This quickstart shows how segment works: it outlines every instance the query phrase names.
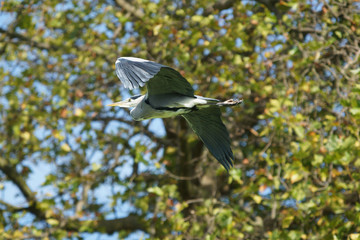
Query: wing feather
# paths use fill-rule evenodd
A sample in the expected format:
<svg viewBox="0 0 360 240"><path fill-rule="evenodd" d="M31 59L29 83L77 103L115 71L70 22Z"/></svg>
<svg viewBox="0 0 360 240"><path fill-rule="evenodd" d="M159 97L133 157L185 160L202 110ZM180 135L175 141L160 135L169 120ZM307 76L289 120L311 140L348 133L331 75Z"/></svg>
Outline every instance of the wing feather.
<svg viewBox="0 0 360 240"><path fill-rule="evenodd" d="M117 58L117 60L115 63L116 73L118 77L127 89L128 88L131 90L140 86L144 86L144 83L153 77L156 73L160 71L160 69L163 65L146 60L138 58L128 57Z"/></svg>
<svg viewBox="0 0 360 240"><path fill-rule="evenodd" d="M202 109L182 115L187 121L193 130L199 137L212 154L225 168L228 171L233 164L232 160L234 159L230 144L231 143L229 135L227 130L225 126L221 120L221 114L220 110L218 106L211 106L211 107Z"/></svg>
<svg viewBox="0 0 360 240"><path fill-rule="evenodd" d="M118 58L115 64L116 69L116 73L118 77L124 85L127 88L131 90L137 88L144 86L146 82L148 93L150 100L152 95L159 95L171 93L177 93L183 95L190 96L194 96L194 91L189 83L180 73L173 69L164 65L147 60L131 57L122 57Z"/></svg>

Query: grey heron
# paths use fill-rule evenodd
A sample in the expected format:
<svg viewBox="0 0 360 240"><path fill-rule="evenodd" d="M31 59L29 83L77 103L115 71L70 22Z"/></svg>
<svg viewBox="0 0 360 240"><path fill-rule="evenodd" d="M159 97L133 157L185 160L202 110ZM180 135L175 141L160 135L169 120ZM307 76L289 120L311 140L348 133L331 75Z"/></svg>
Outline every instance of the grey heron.
<svg viewBox="0 0 360 240"><path fill-rule="evenodd" d="M151 61L133 57L119 57L115 63L116 73L124 86L130 90L145 86L146 84L147 92L145 95L136 95L122 101L110 104L107 106L117 106L125 108L133 108L130 112L131 117L137 121L155 118L166 118L180 115L185 118L188 123L193 130L199 137L212 154L225 168L228 171L233 165L234 156L230 146L230 138L227 130L221 119L220 106L233 106L241 103L243 100L229 100L222 102L217 99L203 97L195 95L192 87L188 81L178 72L170 67Z"/></svg>

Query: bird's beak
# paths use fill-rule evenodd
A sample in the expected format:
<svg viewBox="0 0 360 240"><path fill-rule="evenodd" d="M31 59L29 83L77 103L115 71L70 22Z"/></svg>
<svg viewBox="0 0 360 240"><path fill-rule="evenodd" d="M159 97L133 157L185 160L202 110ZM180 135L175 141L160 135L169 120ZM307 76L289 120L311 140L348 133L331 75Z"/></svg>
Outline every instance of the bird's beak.
<svg viewBox="0 0 360 240"><path fill-rule="evenodd" d="M107 106L116 106L124 108L130 108L135 107L143 100L145 96L143 95L137 95L132 97L131 97L122 101L113 103L106 105Z"/></svg>
<svg viewBox="0 0 360 240"><path fill-rule="evenodd" d="M125 100L123 101L117 102L105 105L108 106L116 106L124 108L127 108L132 107L131 104L132 106L131 102L127 101L129 100Z"/></svg>

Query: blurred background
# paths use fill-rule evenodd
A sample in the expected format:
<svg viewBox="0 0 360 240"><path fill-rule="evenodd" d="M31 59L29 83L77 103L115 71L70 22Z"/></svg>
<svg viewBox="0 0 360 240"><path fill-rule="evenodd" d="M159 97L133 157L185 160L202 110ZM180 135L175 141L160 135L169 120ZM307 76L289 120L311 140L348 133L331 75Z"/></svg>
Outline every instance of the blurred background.
<svg viewBox="0 0 360 240"><path fill-rule="evenodd" d="M233 0L133 0L74 0L70 1L8 0L0 3L0 239L277 239L358 239L360 235L360 117L360 2L356 0L341 1L325 0L304 1L268 0L239 1ZM182 118L133 122L128 111L104 106L146 89L129 92L120 83L115 74L114 63L119 56L130 56L148 59L177 69L194 87L196 94L219 99L244 98L243 106L222 109L223 120L229 131L235 158L235 166L228 174L212 156Z"/></svg>

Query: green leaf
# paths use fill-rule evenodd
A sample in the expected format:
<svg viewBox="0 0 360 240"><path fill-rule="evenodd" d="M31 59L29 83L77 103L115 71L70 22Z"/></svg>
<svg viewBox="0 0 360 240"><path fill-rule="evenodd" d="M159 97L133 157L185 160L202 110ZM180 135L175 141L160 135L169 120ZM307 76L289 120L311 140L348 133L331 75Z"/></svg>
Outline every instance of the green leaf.
<svg viewBox="0 0 360 240"><path fill-rule="evenodd" d="M92 168L93 171L97 171L101 169L102 165L98 163L93 163L91 164Z"/></svg>
<svg viewBox="0 0 360 240"><path fill-rule="evenodd" d="M322 155L316 154L314 156L314 160L310 163L314 166L319 166L323 163L324 157Z"/></svg>
<svg viewBox="0 0 360 240"><path fill-rule="evenodd" d="M288 228L293 221L295 217L293 216L295 215L289 214L285 216L282 221L282 228Z"/></svg>
<svg viewBox="0 0 360 240"><path fill-rule="evenodd" d="M355 116L360 115L360 108L352 108L349 110L351 114Z"/></svg>
<svg viewBox="0 0 360 240"><path fill-rule="evenodd" d="M355 75L359 74L360 72L360 68L356 68L358 69L354 69L350 70L351 73Z"/></svg>
<svg viewBox="0 0 360 240"><path fill-rule="evenodd" d="M52 218L48 218L47 220L46 218L46 222L51 225L54 226L55 226L59 225L59 221L56 219Z"/></svg>
<svg viewBox="0 0 360 240"><path fill-rule="evenodd" d="M303 139L305 134L305 131L303 127L299 125L294 125L293 128L297 136L301 139Z"/></svg>
<svg viewBox="0 0 360 240"><path fill-rule="evenodd" d="M229 180L229 184L233 181L237 182L237 183L241 184L243 183L241 179L242 173L241 169L237 169L233 168L231 169L230 169L229 173L230 175Z"/></svg>
<svg viewBox="0 0 360 240"><path fill-rule="evenodd" d="M159 196L162 196L164 193L162 189L156 186L157 187L151 187L146 190L150 193L153 193Z"/></svg>

